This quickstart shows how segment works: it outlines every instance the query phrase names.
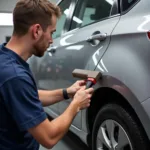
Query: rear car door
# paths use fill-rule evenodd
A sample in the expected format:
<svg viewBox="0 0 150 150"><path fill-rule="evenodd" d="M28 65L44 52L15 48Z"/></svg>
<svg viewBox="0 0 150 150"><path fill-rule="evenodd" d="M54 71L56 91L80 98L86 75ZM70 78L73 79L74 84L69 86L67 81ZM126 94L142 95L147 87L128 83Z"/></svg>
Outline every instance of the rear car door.
<svg viewBox="0 0 150 150"><path fill-rule="evenodd" d="M78 0L76 4L76 8L72 17L72 21L70 27L70 31L63 34L60 40L59 46L56 51L56 56L59 61L59 72L56 76L56 88L67 87L74 83L77 79L73 79L72 75L72 71L76 68L81 69L87 69L94 70L100 59L106 50L110 42L110 37L111 33L115 27L119 20L120 16L118 13L118 4L116 0ZM80 111L74 120L73 125L80 129L82 128L82 111ZM72 100L68 100L59 103L59 109L60 115L67 108L71 101ZM102 72L105 69L104 66L98 66ZM66 12L67 14L67 9Z"/></svg>

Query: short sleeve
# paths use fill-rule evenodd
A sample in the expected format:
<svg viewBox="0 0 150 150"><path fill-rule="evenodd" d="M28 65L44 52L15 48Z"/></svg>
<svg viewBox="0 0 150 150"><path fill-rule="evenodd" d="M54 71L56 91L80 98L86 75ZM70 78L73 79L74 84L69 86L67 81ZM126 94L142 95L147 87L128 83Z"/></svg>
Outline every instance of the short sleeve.
<svg viewBox="0 0 150 150"><path fill-rule="evenodd" d="M39 124L45 120L47 118L46 113L45 113L40 100L39 101L38 92L36 86L35 87L34 83L30 77L26 76L22 76L20 77L16 77L7 81L3 85L0 89L1 94L5 104L6 104L6 108L7 108L12 117L15 121L20 130L27 130Z"/></svg>

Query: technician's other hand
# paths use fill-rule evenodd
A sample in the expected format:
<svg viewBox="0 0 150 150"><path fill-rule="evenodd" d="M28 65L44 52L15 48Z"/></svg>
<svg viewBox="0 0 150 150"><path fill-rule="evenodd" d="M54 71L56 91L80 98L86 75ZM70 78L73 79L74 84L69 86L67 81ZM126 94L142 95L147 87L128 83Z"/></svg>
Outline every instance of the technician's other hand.
<svg viewBox="0 0 150 150"><path fill-rule="evenodd" d="M78 111L86 108L90 106L91 98L92 95L94 90L93 88L85 89L86 88L84 85L84 87L77 91L73 99L72 103L77 106L78 110Z"/></svg>
<svg viewBox="0 0 150 150"><path fill-rule="evenodd" d="M81 87L82 89L84 85L85 87L86 82L83 80L78 80L80 81L76 81L73 85L68 88L67 89L68 96L71 98L73 98L77 91L81 89Z"/></svg>

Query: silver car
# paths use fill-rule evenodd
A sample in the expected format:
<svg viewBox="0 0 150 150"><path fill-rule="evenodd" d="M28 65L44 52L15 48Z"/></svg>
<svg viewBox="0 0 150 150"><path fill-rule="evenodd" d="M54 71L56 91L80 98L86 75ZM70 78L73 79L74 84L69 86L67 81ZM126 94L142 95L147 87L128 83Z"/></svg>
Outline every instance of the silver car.
<svg viewBox="0 0 150 150"><path fill-rule="evenodd" d="M36 80L37 85L39 89L49 90L67 87L74 83L78 79L72 77L72 71L77 68L78 69L95 70L101 72L103 76L94 87L95 91L92 98L91 105L88 109L79 112L74 120L70 129L76 135L93 150L150 150L149 141L150 143L150 0L63 0L58 3L62 11L62 15L57 24L57 30L54 36L54 42L42 58L32 57L29 61L30 66ZM55 118L61 114L71 102L72 99L44 108L48 115Z"/></svg>

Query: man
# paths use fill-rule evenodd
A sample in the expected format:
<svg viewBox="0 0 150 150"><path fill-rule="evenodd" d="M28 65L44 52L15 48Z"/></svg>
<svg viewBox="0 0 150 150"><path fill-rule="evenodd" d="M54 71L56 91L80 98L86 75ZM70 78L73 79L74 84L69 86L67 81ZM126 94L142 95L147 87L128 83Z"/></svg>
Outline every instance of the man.
<svg viewBox="0 0 150 150"><path fill-rule="evenodd" d="M82 109L89 107L90 103L91 94L93 93L93 88L85 89L84 81L78 81L70 87L65 90L60 89L52 91L38 91L35 84L32 74L27 63L26 64L27 59L33 55L41 57L52 42L53 42L52 37L53 32L56 30L56 25L57 19L60 15L60 11L58 7L52 4L47 0L20 0L16 5L13 13L14 29L12 37L9 42L4 44L0 46L0 150L39 150L39 143L48 148L52 148L65 134L68 130L74 118L78 112ZM47 106L53 104L62 100L68 97L73 98L72 102L62 115L50 122L47 118L42 106Z"/></svg>

